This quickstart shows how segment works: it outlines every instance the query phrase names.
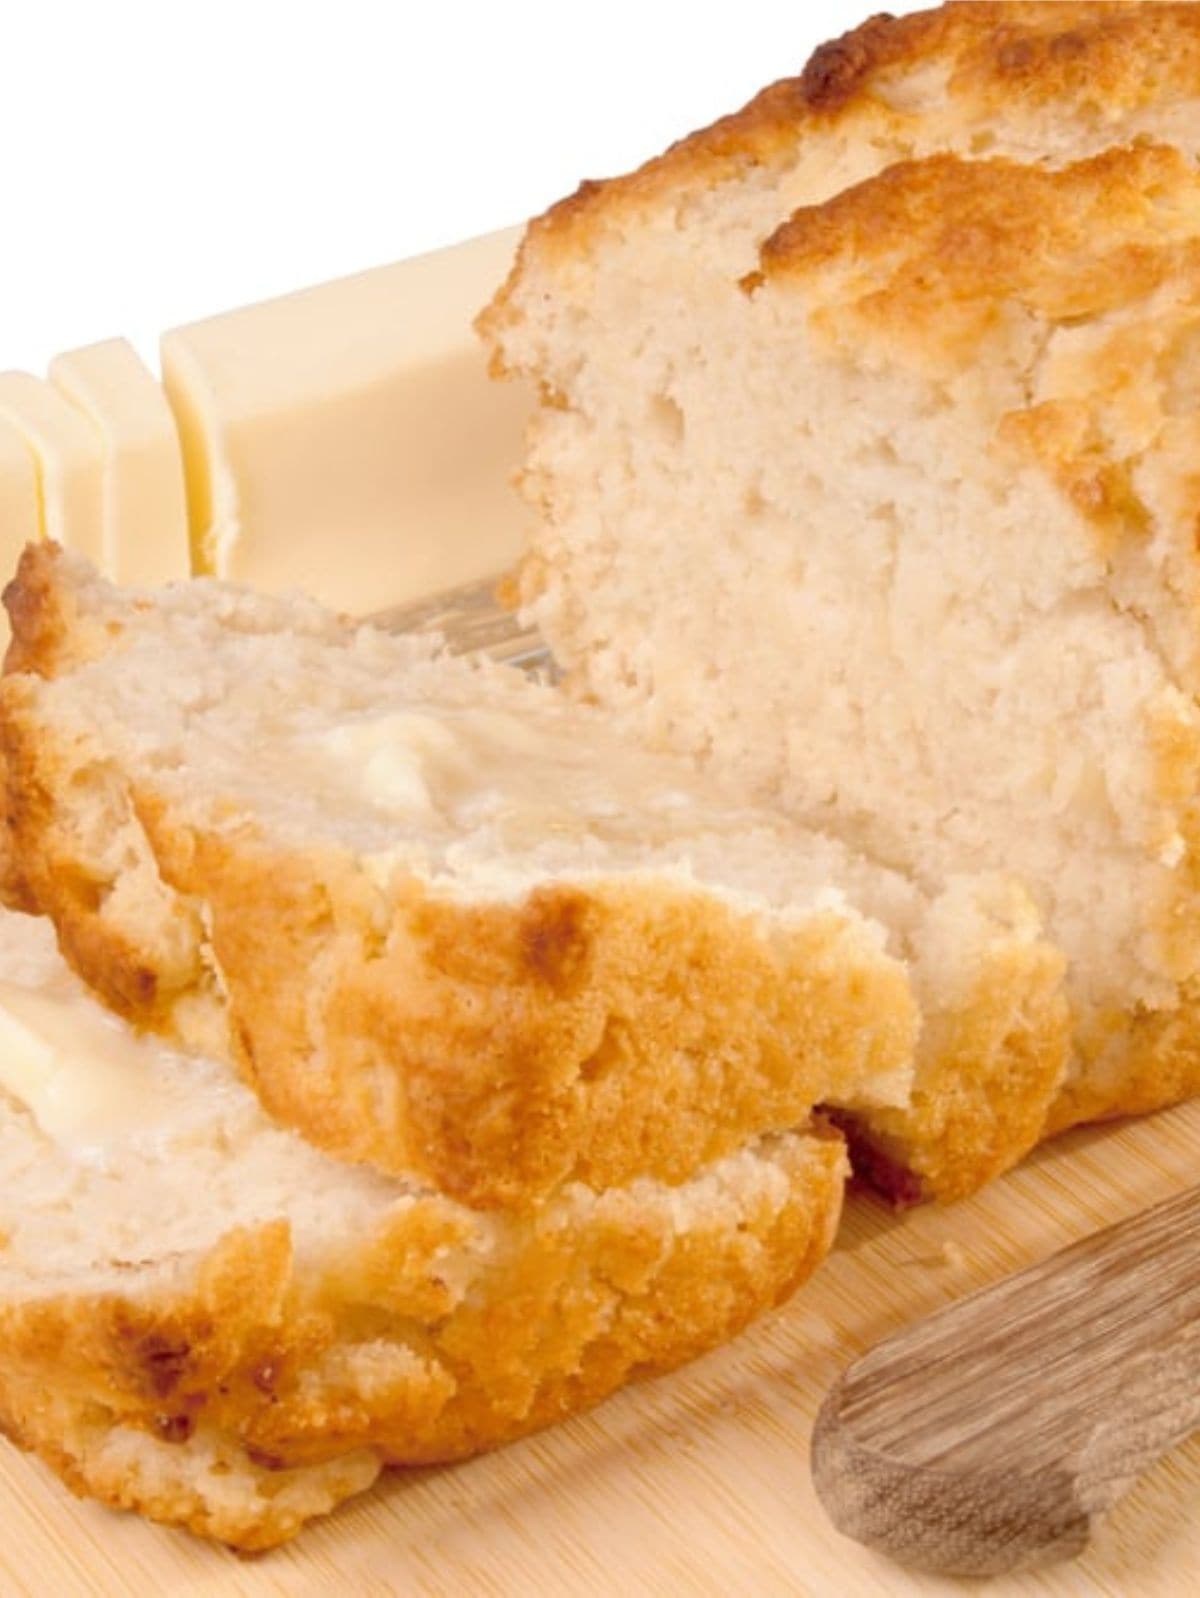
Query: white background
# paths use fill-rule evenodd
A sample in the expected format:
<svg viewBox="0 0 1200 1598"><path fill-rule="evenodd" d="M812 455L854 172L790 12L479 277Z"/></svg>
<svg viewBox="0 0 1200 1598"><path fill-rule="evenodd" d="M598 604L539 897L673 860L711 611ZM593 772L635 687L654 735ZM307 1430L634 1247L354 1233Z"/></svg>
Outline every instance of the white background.
<svg viewBox="0 0 1200 1598"><path fill-rule="evenodd" d="M1 0L0 162L0 366L42 371L53 353L122 332L153 360L159 331L175 323L452 242L523 219L589 177L625 170L686 132L741 104L768 81L797 73L815 44L856 24L873 8L869 0L776 0L763 4L499 0L495 4L346 0L112 0L84 5L63 0Z"/></svg>

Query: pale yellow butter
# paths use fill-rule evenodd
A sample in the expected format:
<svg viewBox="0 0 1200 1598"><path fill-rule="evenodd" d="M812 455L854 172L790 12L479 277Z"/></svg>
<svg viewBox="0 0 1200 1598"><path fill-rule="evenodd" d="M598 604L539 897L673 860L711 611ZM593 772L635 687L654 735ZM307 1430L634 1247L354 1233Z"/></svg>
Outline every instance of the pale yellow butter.
<svg viewBox="0 0 1200 1598"><path fill-rule="evenodd" d="M180 1079L161 1070L162 1045L138 1037L120 1020L107 1014L65 972L35 987L0 980L0 1086L27 1108L48 1138L80 1155L101 1154L108 1145L149 1136L178 1120L183 1088Z"/></svg>
<svg viewBox="0 0 1200 1598"><path fill-rule="evenodd" d="M26 1107L47 1137L81 1157L102 1162L132 1141L156 1139L189 1119L193 1071L159 1041L138 1035L93 999L61 959L48 921L0 910L0 1089Z"/></svg>
<svg viewBox="0 0 1200 1598"><path fill-rule="evenodd" d="M49 383L23 371L0 372L0 417L25 441L35 463L42 533L88 557L107 570L103 518L103 452L97 430Z"/></svg>
<svg viewBox="0 0 1200 1598"><path fill-rule="evenodd" d="M549 837L594 835L607 840L662 841L688 829L713 831L744 825L727 807L714 807L699 782L591 725L584 736L568 717L524 718L494 706L432 704L344 722L304 741L282 758L277 780L304 767L305 779L319 784L347 805L365 803L407 828L447 837L481 825L496 824L507 844L519 848Z"/></svg>
<svg viewBox="0 0 1200 1598"><path fill-rule="evenodd" d="M456 785L461 775L465 753L461 739L440 719L416 710L337 726L320 735L314 745L320 756L328 758L341 781L349 773L351 782L360 783L363 795L372 803L412 821L431 822L440 815L430 785L439 790Z"/></svg>
<svg viewBox="0 0 1200 1598"><path fill-rule="evenodd" d="M337 608L363 614L508 569L523 546L527 513L510 483L532 404L518 385L491 383L470 322L503 280L520 232L513 229L462 248L388 266L169 331L162 340L163 376L183 444L195 569L273 590L304 589Z"/></svg>
<svg viewBox="0 0 1200 1598"><path fill-rule="evenodd" d="M411 709L344 723L319 735L312 745L326 765L326 778L349 784L370 803L404 821L428 825L440 822L451 828L466 824L481 807L504 805L542 813L556 796L547 792L547 771L559 785L573 765L588 766L588 754L577 739L568 739L498 709L443 705L432 709Z"/></svg>
<svg viewBox="0 0 1200 1598"><path fill-rule="evenodd" d="M190 575L187 514L181 448L174 420L160 384L125 339L112 339L60 355L51 364L48 375L55 388L86 418L99 436L103 457L102 514L106 574L118 582L153 585Z"/></svg>
<svg viewBox="0 0 1200 1598"><path fill-rule="evenodd" d="M40 537L41 529L37 476L34 458L21 433L10 424L0 418L0 584L12 576L21 551L25 544ZM7 615L0 610L0 647L7 643L8 632Z"/></svg>

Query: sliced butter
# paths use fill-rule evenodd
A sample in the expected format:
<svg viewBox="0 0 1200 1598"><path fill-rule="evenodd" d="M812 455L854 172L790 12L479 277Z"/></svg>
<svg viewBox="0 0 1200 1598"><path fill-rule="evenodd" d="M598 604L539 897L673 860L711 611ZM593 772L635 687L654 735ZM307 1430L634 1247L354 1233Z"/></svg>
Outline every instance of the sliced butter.
<svg viewBox="0 0 1200 1598"><path fill-rule="evenodd" d="M18 431L32 453L36 467L43 534L89 557L103 570L109 569L104 545L103 522L103 455L99 437L93 426L49 383L23 371L0 372L0 418Z"/></svg>
<svg viewBox="0 0 1200 1598"><path fill-rule="evenodd" d="M195 569L273 590L301 587L337 608L363 614L506 570L523 547L526 513L511 484L532 404L518 384L492 384L470 322L504 277L519 234L513 230L462 247L368 272L175 329L162 340L163 375L183 443Z"/></svg>
<svg viewBox="0 0 1200 1598"><path fill-rule="evenodd" d="M0 417L0 582L6 582L13 573L20 553L25 544L40 537L41 529L37 475L33 454L20 431ZM0 646L6 643L8 635L7 616L0 610Z"/></svg>
<svg viewBox="0 0 1200 1598"><path fill-rule="evenodd" d="M190 571L187 516L181 449L173 417L160 384L125 339L112 339L60 355L51 364L48 375L55 388L87 419L99 437L103 458L102 515L107 574L118 582L153 585L188 576Z"/></svg>

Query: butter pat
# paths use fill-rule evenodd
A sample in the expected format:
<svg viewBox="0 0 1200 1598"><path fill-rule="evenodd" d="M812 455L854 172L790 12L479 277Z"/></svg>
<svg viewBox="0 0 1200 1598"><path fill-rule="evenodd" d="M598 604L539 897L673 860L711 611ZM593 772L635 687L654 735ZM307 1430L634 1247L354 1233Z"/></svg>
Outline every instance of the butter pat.
<svg viewBox="0 0 1200 1598"><path fill-rule="evenodd" d="M512 229L462 248L388 266L176 329L161 341L164 381L182 439L195 569L272 590L303 588L336 608L362 614L506 570L522 549L527 514L511 484L531 403L517 385L491 383L470 322L504 277L520 232Z"/></svg>
<svg viewBox="0 0 1200 1598"><path fill-rule="evenodd" d="M499 813L527 812L541 818L551 813L562 818L596 807L596 795L579 792L578 774L591 779L603 796L614 778L611 768L598 775L586 746L553 728L529 723L500 709L449 705L396 711L384 715L348 721L319 734L309 745L312 772L328 789L346 788L348 797L358 797L407 826L453 831Z"/></svg>
<svg viewBox="0 0 1200 1598"><path fill-rule="evenodd" d="M439 815L430 786L431 779L438 788L460 780L466 760L462 743L442 720L416 710L337 726L320 735L314 743L319 754L332 762L330 770L359 784L365 797L372 803L412 822L433 822Z"/></svg>
<svg viewBox="0 0 1200 1598"><path fill-rule="evenodd" d="M568 715L552 712L538 718L515 715L497 706L431 703L347 721L301 740L271 768L271 780L280 784L301 776L346 809L364 804L398 824L398 833L446 843L475 828L495 828L503 845L520 850L550 839L593 837L606 843L658 844L686 834L745 828L745 820L725 806L715 807L699 781L681 777L679 770L591 725L584 734Z"/></svg>
<svg viewBox="0 0 1200 1598"><path fill-rule="evenodd" d="M0 418L0 561L5 581L11 575L24 545L40 536L41 531L37 476L34 458L21 433L9 423ZM0 646L6 642L8 635L7 615L0 610Z"/></svg>
<svg viewBox="0 0 1200 1598"><path fill-rule="evenodd" d="M155 585L190 575L187 515L181 448L174 420L161 386L125 339L113 339L60 355L50 364L50 382L95 429L103 456L102 511L106 574L120 583Z"/></svg>
<svg viewBox="0 0 1200 1598"><path fill-rule="evenodd" d="M35 467L42 533L87 556L104 570L108 570L103 531L103 454L100 439L94 427L51 384L23 371L0 372L0 419L17 432L32 455Z"/></svg>
<svg viewBox="0 0 1200 1598"><path fill-rule="evenodd" d="M0 982L0 1086L28 1108L46 1137L81 1156L101 1156L108 1145L143 1138L178 1122L186 1079L161 1071L162 1046L138 1037L86 995L74 980L65 974L37 988L4 981Z"/></svg>

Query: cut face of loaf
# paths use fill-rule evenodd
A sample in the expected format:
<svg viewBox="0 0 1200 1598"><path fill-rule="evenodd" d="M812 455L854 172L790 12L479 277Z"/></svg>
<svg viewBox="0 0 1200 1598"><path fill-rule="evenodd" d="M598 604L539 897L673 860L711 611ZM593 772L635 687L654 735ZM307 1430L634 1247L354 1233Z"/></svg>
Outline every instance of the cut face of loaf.
<svg viewBox="0 0 1200 1598"><path fill-rule="evenodd" d="M514 276L482 322L500 365L536 375L546 396L525 479L544 519L522 577L524 596L576 691L633 719L650 742L697 754L712 771L936 889L953 875L1005 868L1026 884L1066 961L1075 1032L1070 1070L1048 1125L1154 1107L1200 1088L1200 899L1198 873L1197 447L1200 437L1200 16L1194 6L957 5L917 17L878 20L817 54L806 72L627 179L586 190L531 227Z"/></svg>
<svg viewBox="0 0 1200 1598"><path fill-rule="evenodd" d="M480 1215L421 1186L337 1163L265 1118L253 1095L217 1064L141 1039L89 998L58 957L48 922L0 911L0 1418L8 1435L39 1454L78 1491L247 1549L269 1548L373 1481L382 1466L455 1460L592 1405L633 1373L669 1368L725 1339L796 1287L828 1249L839 1210L846 1163L840 1139L814 1130L768 1138L717 1161L677 1188L643 1180L603 1193L573 1184L529 1219Z"/></svg>
<svg viewBox="0 0 1200 1598"><path fill-rule="evenodd" d="M510 671L446 659L428 642L347 627L320 611L201 581L150 597L113 589L78 561L46 545L28 550L7 596L16 635L0 697L14 896L51 914L68 960L113 1008L139 1023L234 1059L270 1113L335 1154L410 1173L473 1205L527 1207L573 1177L598 1188L645 1175L674 1183L753 1136L803 1123L815 1104L870 1118L893 1160L934 1192L962 1191L1018 1157L1037 1137L1063 1071L1065 1028L1060 959L1042 943L1028 900L999 876L952 883L935 898L830 840L723 797L685 762L639 751L601 717Z"/></svg>

